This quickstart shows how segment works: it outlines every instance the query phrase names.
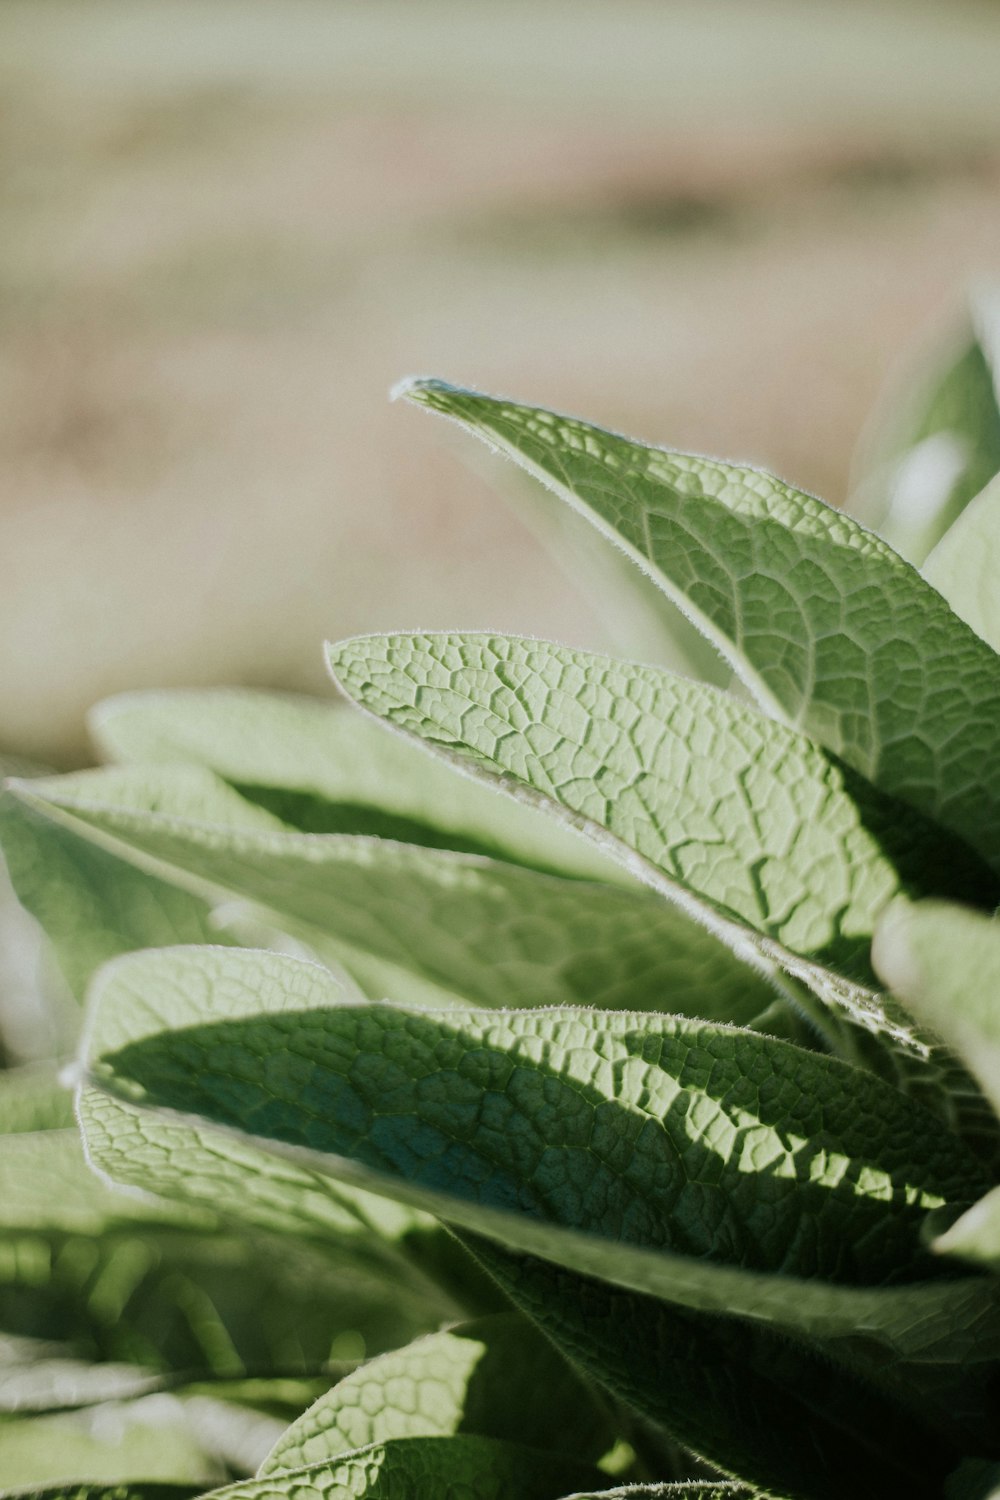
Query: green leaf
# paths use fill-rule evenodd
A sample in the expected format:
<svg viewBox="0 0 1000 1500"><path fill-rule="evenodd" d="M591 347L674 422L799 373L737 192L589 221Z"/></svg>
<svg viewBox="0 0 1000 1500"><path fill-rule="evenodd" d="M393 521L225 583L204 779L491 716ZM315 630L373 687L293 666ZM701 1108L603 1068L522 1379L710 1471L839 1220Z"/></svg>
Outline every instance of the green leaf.
<svg viewBox="0 0 1000 1500"><path fill-rule="evenodd" d="M478 1240L476 1248L512 1297L563 1348L568 1358L627 1405L716 1468L763 1486L769 1492L817 1500L883 1500L887 1494L938 1500L942 1479L961 1453L995 1441L995 1412L989 1407L968 1436L940 1435L940 1421L905 1412L869 1378L860 1382L830 1358L827 1346L816 1349L735 1318L692 1313L529 1258L510 1255ZM946 1427L952 1410L946 1398L943 1407Z"/></svg>
<svg viewBox="0 0 1000 1500"><path fill-rule="evenodd" d="M596 1469L563 1455L551 1455L529 1447L479 1436L459 1435L444 1437L410 1437L376 1443L328 1462L263 1477L217 1491L212 1500L410 1500L419 1495L437 1500L551 1500L569 1487L580 1488L601 1481Z"/></svg>
<svg viewBox="0 0 1000 1500"><path fill-rule="evenodd" d="M0 790L0 844L18 898L45 930L70 988L80 998L93 972L104 962L122 952L140 948L186 942L226 941L211 925L206 904L193 895L146 873L129 869L117 859Z"/></svg>
<svg viewBox="0 0 1000 1500"><path fill-rule="evenodd" d="M905 556L919 566L967 506L1000 469L1000 405L997 382L1000 359L1000 321L995 293L971 298L968 323L928 370L901 393L866 440L861 455L862 478L850 506Z"/></svg>
<svg viewBox="0 0 1000 1500"><path fill-rule="evenodd" d="M956 1257L1000 1272L1000 1187L996 1187L958 1218L944 1233L938 1235L931 1246L939 1253Z"/></svg>
<svg viewBox="0 0 1000 1500"><path fill-rule="evenodd" d="M261 1476L325 1461L357 1448L398 1438L442 1436L464 1433L558 1451L595 1462L614 1445L614 1431L593 1394L549 1343L521 1316L508 1312L431 1335L366 1364L344 1378L285 1432L259 1470Z"/></svg>
<svg viewBox="0 0 1000 1500"><path fill-rule="evenodd" d="M0 1492L0 1500L190 1500L204 1492L202 1486L163 1484L140 1480L108 1485L101 1482L64 1483L49 1487L17 1490L5 1489Z"/></svg>
<svg viewBox="0 0 1000 1500"><path fill-rule="evenodd" d="M52 1485L67 1475L81 1475L109 1486L141 1475L151 1482L210 1488L226 1480L226 1469L205 1448L191 1428L181 1403L171 1396L159 1395L107 1409L0 1421L0 1473L5 1483L17 1488Z"/></svg>
<svg viewBox="0 0 1000 1500"><path fill-rule="evenodd" d="M389 1280L338 1256L332 1243L321 1252L286 1235L247 1235L206 1210L112 1189L87 1170L76 1131L55 1130L6 1138L0 1158L0 1328L16 1335L59 1341L73 1357L127 1362L196 1375L315 1371L325 1366L336 1340L349 1336L355 1353L374 1352L435 1326L442 1302L406 1294L397 1266Z"/></svg>
<svg viewBox="0 0 1000 1500"><path fill-rule="evenodd" d="M878 972L906 1005L962 1057L1000 1114L1000 1009L996 1003L1000 988L1000 924L995 920L947 903L900 903L886 914L878 928L873 955Z"/></svg>
<svg viewBox="0 0 1000 1500"><path fill-rule="evenodd" d="M603 879L618 879L616 868L529 807L512 809L486 787L457 781L437 763L355 715L314 700L228 688L221 691L162 691L125 694L106 701L91 712L90 725L95 742L108 758L122 763L199 765L213 771L243 796L302 832L364 834L488 855L550 871Z"/></svg>
<svg viewBox="0 0 1000 1500"><path fill-rule="evenodd" d="M951 828L998 867L1000 858L1000 763L993 751L1000 710L1000 660L896 552L850 518L758 471L648 447L571 418L422 379L406 385L409 398L455 420L506 453L576 506L632 556L705 632L769 711L817 738L876 785Z"/></svg>
<svg viewBox="0 0 1000 1500"><path fill-rule="evenodd" d="M698 679L727 686L732 672L701 633L651 579L617 547L609 547L606 540L579 512L554 498L550 492L506 465L494 476L499 492L547 549L553 561L591 602L617 655L656 664Z"/></svg>
<svg viewBox="0 0 1000 1500"><path fill-rule="evenodd" d="M545 643L484 635L362 637L330 649L331 666L343 690L359 704L469 769L520 795L544 802L624 859L656 890L687 907L743 956L791 974L857 1021L919 1050L903 1018L889 1014L873 994L868 952L875 916L898 892L945 880L985 899L994 882L967 851L865 785L813 742L709 687L659 671Z"/></svg>
<svg viewBox="0 0 1000 1500"><path fill-rule="evenodd" d="M1000 651L1000 590L996 584L1000 574L1000 480L999 476L971 501L927 558L922 571L928 582L941 592L957 615L996 651Z"/></svg>
<svg viewBox="0 0 1000 1500"><path fill-rule="evenodd" d="M260 955L232 952L216 956L228 975L226 1003L242 992L245 1015L220 1021L204 950L121 959L95 990L86 1064L93 1083L131 1103L233 1129L334 1177L395 1196L509 1247L703 1310L737 1312L789 1330L881 1346L899 1356L954 1361L1000 1356L1000 1302L990 1278L940 1279L918 1240L926 1211L977 1196L989 1185L982 1168L927 1112L878 1080L825 1057L748 1032L669 1017L580 1011L427 1013L377 1005L288 1010L302 961L269 955L269 982L252 987Z"/></svg>
<svg viewBox="0 0 1000 1500"><path fill-rule="evenodd" d="M3 1414L57 1411L128 1399L152 1393L162 1388L162 1378L156 1373L131 1364L111 1362L97 1363L66 1357L58 1346L33 1339L0 1338L0 1410Z"/></svg>
<svg viewBox="0 0 1000 1500"><path fill-rule="evenodd" d="M394 967L397 993L416 999L405 977L412 974L431 987L432 1004L457 999L498 1006L566 1004L665 1008L748 1024L771 1006L775 994L762 976L735 959L719 940L649 891L550 876L499 861L347 835L302 835L253 825L237 829L229 793L207 774L187 767L99 771L18 786L19 791L84 835L114 837L127 853L138 851L178 878L202 880L205 890L250 899L325 952L319 937L337 941L333 953L362 979L379 979L364 962L372 957Z"/></svg>
<svg viewBox="0 0 1000 1500"><path fill-rule="evenodd" d="M61 1081L55 1065L42 1063L28 1065L0 1072L0 1135L10 1135L50 1129L69 1128L74 1124L73 1097L69 1087Z"/></svg>

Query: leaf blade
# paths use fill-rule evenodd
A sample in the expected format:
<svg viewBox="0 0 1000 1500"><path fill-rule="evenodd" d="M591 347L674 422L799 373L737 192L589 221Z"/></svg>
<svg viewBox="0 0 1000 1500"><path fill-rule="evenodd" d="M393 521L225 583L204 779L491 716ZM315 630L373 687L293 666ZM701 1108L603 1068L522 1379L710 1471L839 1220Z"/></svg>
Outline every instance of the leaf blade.
<svg viewBox="0 0 1000 1500"><path fill-rule="evenodd" d="M1000 842L1000 767L990 753L1000 715L1000 661L897 553L850 518L758 471L647 447L570 418L424 379L406 385L409 398L453 419L508 454L590 517L684 607L771 712L805 729L884 790L945 824L997 865Z"/></svg>

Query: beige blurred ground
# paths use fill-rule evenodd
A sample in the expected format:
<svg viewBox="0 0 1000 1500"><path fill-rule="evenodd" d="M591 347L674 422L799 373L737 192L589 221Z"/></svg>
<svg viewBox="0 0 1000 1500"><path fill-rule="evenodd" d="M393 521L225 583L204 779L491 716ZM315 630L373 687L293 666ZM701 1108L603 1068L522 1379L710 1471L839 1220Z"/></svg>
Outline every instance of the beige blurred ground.
<svg viewBox="0 0 1000 1500"><path fill-rule="evenodd" d="M657 441L761 462L840 503L853 448L875 396L912 343L959 308L964 284L1000 266L1000 6L729 1L691 4L544 0L282 0L0 0L0 746L56 759L84 756L83 711L97 696L138 684L239 681L323 689L322 638L392 626L494 626L602 645L601 625L479 477L462 466L446 429L385 399L388 386L406 372L433 373L578 412Z"/></svg>

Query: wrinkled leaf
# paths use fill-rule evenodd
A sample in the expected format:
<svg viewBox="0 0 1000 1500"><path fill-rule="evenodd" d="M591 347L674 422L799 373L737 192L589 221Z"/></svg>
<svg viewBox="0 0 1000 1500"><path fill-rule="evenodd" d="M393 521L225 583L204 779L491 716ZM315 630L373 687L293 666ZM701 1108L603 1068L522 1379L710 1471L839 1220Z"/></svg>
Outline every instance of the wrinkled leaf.
<svg viewBox="0 0 1000 1500"><path fill-rule="evenodd" d="M271 982L252 994L253 953L220 955L245 995L245 1016L217 1022L202 950L121 959L95 994L87 1063L94 1084L131 1102L234 1129L336 1177L395 1196L508 1246L705 1310L730 1310L817 1336L869 1341L904 1356L957 1360L1000 1356L1000 1304L990 1279L933 1279L937 1267L918 1242L926 1211L977 1196L990 1181L972 1156L925 1111L880 1081L825 1057L756 1034L669 1017L580 1011L427 1013L374 1005L290 1012L281 997L278 965L294 977L302 962L272 954Z"/></svg>
<svg viewBox="0 0 1000 1500"><path fill-rule="evenodd" d="M659 671L540 642L482 635L362 637L330 649L334 674L346 694L405 733L416 735L458 764L519 794L547 804L611 848L656 889L694 912L737 951L791 974L859 1023L920 1050L904 1019L886 1009L874 993L868 953L875 916L901 890L941 882L985 900L994 883L971 854L929 825L879 796L811 741L713 689Z"/></svg>
<svg viewBox="0 0 1000 1500"><path fill-rule="evenodd" d="M440 1332L374 1360L345 1377L284 1433L260 1469L262 1475L321 1462L358 1448L392 1439L465 1433L559 1451L592 1462L613 1446L614 1430L589 1389L528 1321L510 1312Z"/></svg>
<svg viewBox="0 0 1000 1500"><path fill-rule="evenodd" d="M581 510L677 600L770 711L814 736L883 790L944 823L1000 868L1000 760L992 754L1000 715L1000 660L895 551L847 516L759 471L648 447L574 419L421 379L404 388L409 398L455 420L511 457Z"/></svg>
<svg viewBox="0 0 1000 1500"><path fill-rule="evenodd" d="M302 832L362 834L488 855L555 872L615 879L615 868L531 808L513 809L482 786L459 783L438 764L344 710L314 700L228 688L221 691L168 691L129 693L107 700L91 712L90 727L99 748L112 760L126 763L199 765L213 771L243 796Z"/></svg>

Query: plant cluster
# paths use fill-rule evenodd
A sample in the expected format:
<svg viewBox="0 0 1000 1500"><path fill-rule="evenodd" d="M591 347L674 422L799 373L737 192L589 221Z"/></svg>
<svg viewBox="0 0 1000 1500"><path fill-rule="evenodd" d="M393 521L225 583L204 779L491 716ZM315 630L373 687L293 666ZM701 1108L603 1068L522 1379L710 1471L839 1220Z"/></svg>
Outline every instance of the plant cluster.
<svg viewBox="0 0 1000 1500"><path fill-rule="evenodd" d="M14 886L51 937L71 989L89 996L75 1063L0 1072L0 1329L0 1492L72 1500L411 1500L884 1500L983 1499L1000 1481L1000 814L1000 484L924 512L922 572L859 522L757 470L652 448L556 414L421 379L404 392L511 457L575 510L571 544L612 592L627 587L662 655L709 680L539 641L485 633L371 635L329 648L330 670L353 709L249 692L145 693L112 700L93 715L100 769L12 781L0 828Z"/></svg>

